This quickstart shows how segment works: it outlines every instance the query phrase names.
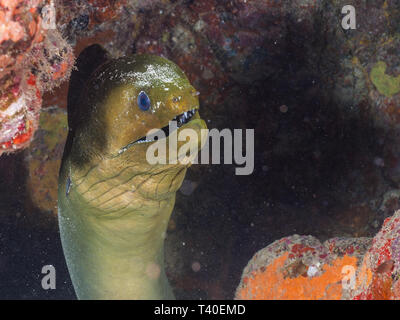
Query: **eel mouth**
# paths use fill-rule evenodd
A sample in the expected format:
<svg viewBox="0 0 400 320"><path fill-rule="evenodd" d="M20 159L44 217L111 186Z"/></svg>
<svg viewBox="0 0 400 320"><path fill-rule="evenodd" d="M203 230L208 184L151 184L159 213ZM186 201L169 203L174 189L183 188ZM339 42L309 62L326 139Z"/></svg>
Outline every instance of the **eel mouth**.
<svg viewBox="0 0 400 320"><path fill-rule="evenodd" d="M176 121L177 125L176 129L177 129L190 122L196 114L198 109L199 108L194 108L190 110L176 116L171 120L168 122L175 121ZM129 148L136 144L147 143L157 141L157 138L153 139L148 139L148 137L144 136L130 143L118 151L118 155L124 152ZM165 126L160 129L164 132L166 138L167 137L175 130L174 130L170 132L169 123Z"/></svg>

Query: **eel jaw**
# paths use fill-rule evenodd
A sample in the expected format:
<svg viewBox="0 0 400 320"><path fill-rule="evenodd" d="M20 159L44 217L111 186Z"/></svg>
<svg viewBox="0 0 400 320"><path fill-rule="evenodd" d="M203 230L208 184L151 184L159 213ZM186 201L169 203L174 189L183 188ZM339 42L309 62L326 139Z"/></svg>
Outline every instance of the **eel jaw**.
<svg viewBox="0 0 400 320"><path fill-rule="evenodd" d="M187 111L174 117L171 121L176 121L177 123L177 128L179 128L184 125L191 121L194 116L195 116L198 109L199 108L194 108L192 109ZM157 140L150 140L146 139L146 136L144 136L130 143L122 148L118 151L118 155L119 155L126 151L126 150L134 145L144 143L148 143L156 141ZM168 125L167 125L160 129L163 130L166 137L168 137L170 133L169 130L169 122Z"/></svg>

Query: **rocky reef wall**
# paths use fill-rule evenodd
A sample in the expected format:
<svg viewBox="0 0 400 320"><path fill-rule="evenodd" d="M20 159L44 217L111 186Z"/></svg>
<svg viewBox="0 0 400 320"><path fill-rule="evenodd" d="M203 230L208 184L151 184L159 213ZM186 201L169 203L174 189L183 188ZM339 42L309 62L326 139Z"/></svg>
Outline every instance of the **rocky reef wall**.
<svg viewBox="0 0 400 320"><path fill-rule="evenodd" d="M14 199L18 210L3 209L12 216L9 221L21 221L21 217L38 225L55 223L58 167L67 131L65 109L68 77L75 57L86 47L94 43L100 43L115 57L133 53L151 53L165 56L180 65L200 93L201 113L210 128L255 128L255 172L249 177L234 177L234 166L194 166L188 174L182 190L178 195L167 241L169 276L181 298L232 298L243 269L255 252L269 244L274 248L283 245L278 239L288 239L283 251L289 255L271 258L263 267L273 264L277 283L291 288L296 281L306 285L319 283L320 292L310 292L307 297L355 298L394 297L395 281L376 280L377 269L396 270L396 248L390 250L392 256L382 260L366 246L379 233L385 220L400 208L400 24L400 3L395 0L300 0L290 1L258 0L150 0L82 0L78 1L58 0L0 0L0 189L3 202ZM370 271L372 281L356 288L358 292L343 292L337 285L327 294L326 288L340 276L338 272L345 264ZM345 30L341 27L342 7L349 4L356 8L357 30ZM303 260L314 251L303 248L311 248L324 258L320 261ZM311 266L318 269L310 281L304 276ZM51 5L55 11L55 28L45 18L51 18ZM372 286L380 287L381 281L387 290L380 294ZM315 236L295 238L289 236L297 233ZM289 257L292 246L297 248L295 257ZM302 249L307 253L299 260Z"/></svg>

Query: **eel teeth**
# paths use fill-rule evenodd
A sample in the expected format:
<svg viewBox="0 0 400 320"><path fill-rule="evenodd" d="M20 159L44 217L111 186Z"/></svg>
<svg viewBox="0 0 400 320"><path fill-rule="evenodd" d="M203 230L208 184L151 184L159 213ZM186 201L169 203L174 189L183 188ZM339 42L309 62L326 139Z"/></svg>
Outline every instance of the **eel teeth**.
<svg viewBox="0 0 400 320"><path fill-rule="evenodd" d="M177 116L172 119L172 121L176 121L177 122L177 126L178 128L187 123L191 120L191 119L196 113L197 109L192 109ZM145 136L133 142L122 148L118 151L118 155L123 153L130 147L135 144L146 143L156 141L154 140L147 140ZM170 132L169 131L169 125L168 125L160 129L164 131L164 132L166 136L169 136Z"/></svg>
<svg viewBox="0 0 400 320"><path fill-rule="evenodd" d="M190 121L191 118L195 115L196 111L196 109L192 109L177 116L172 119L172 121L176 121L177 123L178 128Z"/></svg>

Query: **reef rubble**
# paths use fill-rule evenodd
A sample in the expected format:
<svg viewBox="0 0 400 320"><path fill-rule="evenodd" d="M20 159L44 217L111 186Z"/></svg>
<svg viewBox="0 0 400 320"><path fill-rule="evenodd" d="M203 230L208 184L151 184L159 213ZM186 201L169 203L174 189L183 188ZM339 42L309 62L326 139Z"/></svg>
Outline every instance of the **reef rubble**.
<svg viewBox="0 0 400 320"><path fill-rule="evenodd" d="M374 238L333 238L322 243L314 237L294 235L277 240L255 254L244 270L235 295L235 299L254 300L282 299L317 300L400 300L400 209L391 217L386 219L381 229Z"/></svg>

